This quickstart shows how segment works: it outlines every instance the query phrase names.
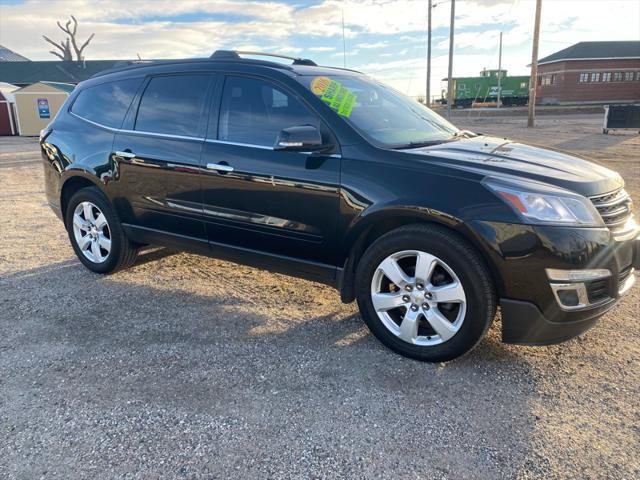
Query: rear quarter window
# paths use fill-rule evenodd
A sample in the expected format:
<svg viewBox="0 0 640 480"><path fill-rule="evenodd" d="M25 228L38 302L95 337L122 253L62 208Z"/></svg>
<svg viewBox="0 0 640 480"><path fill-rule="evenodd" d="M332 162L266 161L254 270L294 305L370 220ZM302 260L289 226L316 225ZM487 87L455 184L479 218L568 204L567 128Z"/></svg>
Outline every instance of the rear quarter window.
<svg viewBox="0 0 640 480"><path fill-rule="evenodd" d="M206 74L180 75L160 76L151 78L142 96L138 109L135 126L135 130L156 133L198 137L205 110L205 100L212 76Z"/></svg>
<svg viewBox="0 0 640 480"><path fill-rule="evenodd" d="M120 128L122 124L124 117L142 81L142 77L138 79L129 79L111 82L87 88L81 91L72 106L71 112L85 119L113 128Z"/></svg>

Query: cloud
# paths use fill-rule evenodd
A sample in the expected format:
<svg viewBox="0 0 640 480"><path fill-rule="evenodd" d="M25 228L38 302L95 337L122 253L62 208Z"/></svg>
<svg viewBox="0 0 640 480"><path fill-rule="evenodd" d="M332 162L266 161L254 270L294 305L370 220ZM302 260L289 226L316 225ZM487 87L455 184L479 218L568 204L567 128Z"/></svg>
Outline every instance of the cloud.
<svg viewBox="0 0 640 480"><path fill-rule="evenodd" d="M380 41L382 42L368 43L360 43L356 45L356 47L364 49L374 49L383 48L388 46L388 42L386 41Z"/></svg>
<svg viewBox="0 0 640 480"><path fill-rule="evenodd" d="M308 49L309 51L318 52L330 52L335 50L337 48L333 47L323 46L320 46L316 47L309 47Z"/></svg>
<svg viewBox="0 0 640 480"><path fill-rule="evenodd" d="M348 63L414 94L424 91L425 72L427 0L269 0L28 0L23 3L0 4L0 43L32 59L54 59L41 35L59 39L63 36L54 23L75 13L80 22L79 32L82 40L94 31L96 36L86 51L88 59L118 59L135 58L138 52L143 58L207 57L216 49L266 50L301 55L312 52L336 65L342 65L342 13L344 18ZM457 0L456 5L454 75L473 75L484 67L497 67L498 32L503 31L503 63L510 73L526 73L530 55L534 2L530 0ZM640 2L636 0L544 0L542 10L540 58L579 41L594 40L627 40L640 38ZM433 9L433 91L439 91L439 79L446 76L450 3L444 2Z"/></svg>

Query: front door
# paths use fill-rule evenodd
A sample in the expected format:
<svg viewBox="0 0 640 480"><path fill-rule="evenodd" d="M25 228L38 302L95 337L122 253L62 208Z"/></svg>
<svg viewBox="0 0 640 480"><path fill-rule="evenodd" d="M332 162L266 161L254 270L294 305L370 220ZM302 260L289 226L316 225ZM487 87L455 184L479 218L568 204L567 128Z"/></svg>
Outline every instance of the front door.
<svg viewBox="0 0 640 480"><path fill-rule="evenodd" d="M338 148L322 155L306 153L275 151L273 147L279 130L298 125L316 125L327 140L336 143L331 134L302 100L282 87L263 79L244 76L227 76L222 89L217 128L210 135L203 146L202 165L203 204L206 229L213 248L217 245L230 245L276 257L281 256L309 262L332 264L335 244L338 208L340 157Z"/></svg>
<svg viewBox="0 0 640 480"><path fill-rule="evenodd" d="M157 76L149 78L141 97L138 107L127 120L129 129L120 130L115 137L113 150L119 164L119 186L122 190L121 209L128 209L131 226L144 233L162 237L163 241L183 243L190 240L206 248L207 243L202 216L200 184L200 159L202 152L213 76L205 73Z"/></svg>

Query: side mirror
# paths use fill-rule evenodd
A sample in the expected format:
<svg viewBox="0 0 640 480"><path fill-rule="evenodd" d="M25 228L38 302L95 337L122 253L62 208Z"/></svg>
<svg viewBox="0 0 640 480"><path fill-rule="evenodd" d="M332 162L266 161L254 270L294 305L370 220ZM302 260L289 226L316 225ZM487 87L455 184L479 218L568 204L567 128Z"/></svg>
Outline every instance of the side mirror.
<svg viewBox="0 0 640 480"><path fill-rule="evenodd" d="M316 127L309 125L302 125L289 127L281 130L276 139L274 150L287 151L316 151L328 147L322 143L322 138L320 132Z"/></svg>

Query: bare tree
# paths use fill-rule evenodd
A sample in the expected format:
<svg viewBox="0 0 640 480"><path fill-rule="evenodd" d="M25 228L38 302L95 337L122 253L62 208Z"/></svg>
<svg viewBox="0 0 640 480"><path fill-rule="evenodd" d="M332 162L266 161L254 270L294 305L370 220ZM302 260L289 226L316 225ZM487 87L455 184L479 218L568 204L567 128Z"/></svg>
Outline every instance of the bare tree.
<svg viewBox="0 0 640 480"><path fill-rule="evenodd" d="M82 53L94 36L96 34L92 33L86 41L79 47L76 37L78 23L75 17L71 14L71 20L68 20L64 26L59 22L57 22L58 27L69 36L58 44L43 34L43 38L49 43L58 49L60 52L53 50L49 52L62 60L73 61L73 52L75 52L76 60L81 61L85 59ZM70 26L73 21L73 27Z"/></svg>

